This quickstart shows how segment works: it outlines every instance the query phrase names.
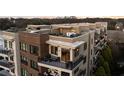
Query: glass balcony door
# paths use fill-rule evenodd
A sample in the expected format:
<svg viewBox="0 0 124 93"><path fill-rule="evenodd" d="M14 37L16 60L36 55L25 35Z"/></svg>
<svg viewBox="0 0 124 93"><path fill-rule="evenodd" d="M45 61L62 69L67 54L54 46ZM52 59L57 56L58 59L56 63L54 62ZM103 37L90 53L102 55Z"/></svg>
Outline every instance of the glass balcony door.
<svg viewBox="0 0 124 93"><path fill-rule="evenodd" d="M62 48L61 51L61 60L65 62L70 61L70 51L71 50Z"/></svg>

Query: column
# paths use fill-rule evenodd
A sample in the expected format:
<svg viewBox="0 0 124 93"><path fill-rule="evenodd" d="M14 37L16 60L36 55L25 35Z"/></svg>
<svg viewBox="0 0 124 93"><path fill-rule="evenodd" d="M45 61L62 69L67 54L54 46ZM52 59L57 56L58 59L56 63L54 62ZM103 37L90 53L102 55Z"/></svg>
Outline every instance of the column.
<svg viewBox="0 0 124 93"><path fill-rule="evenodd" d="M49 45L49 54L51 54L51 45Z"/></svg>
<svg viewBox="0 0 124 93"><path fill-rule="evenodd" d="M58 47L58 57L62 58L61 57L61 47Z"/></svg>
<svg viewBox="0 0 124 93"><path fill-rule="evenodd" d="M10 49L9 46L9 41L7 39L7 48Z"/></svg>
<svg viewBox="0 0 124 93"><path fill-rule="evenodd" d="M70 49L70 61L73 61L73 49Z"/></svg>

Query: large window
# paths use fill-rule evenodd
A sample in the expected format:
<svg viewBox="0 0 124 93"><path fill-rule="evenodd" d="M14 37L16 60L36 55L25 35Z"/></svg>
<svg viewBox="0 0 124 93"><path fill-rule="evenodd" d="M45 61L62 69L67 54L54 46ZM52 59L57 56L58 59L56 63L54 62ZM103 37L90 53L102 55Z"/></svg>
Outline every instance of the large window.
<svg viewBox="0 0 124 93"><path fill-rule="evenodd" d="M10 56L10 60L13 61L14 61L14 56Z"/></svg>
<svg viewBox="0 0 124 93"><path fill-rule="evenodd" d="M9 41L9 48L12 48L13 46L11 41Z"/></svg>
<svg viewBox="0 0 124 93"><path fill-rule="evenodd" d="M23 76L27 76L28 75L28 71L25 69L21 68L21 75Z"/></svg>
<svg viewBox="0 0 124 93"><path fill-rule="evenodd" d="M24 51L28 51L29 49L27 44L25 43L20 42L20 50Z"/></svg>
<svg viewBox="0 0 124 93"><path fill-rule="evenodd" d="M84 65L86 62L87 57L85 55L83 63Z"/></svg>
<svg viewBox="0 0 124 93"><path fill-rule="evenodd" d="M55 55L58 55L58 48L54 46L51 46L51 53Z"/></svg>
<svg viewBox="0 0 124 93"><path fill-rule="evenodd" d="M30 64L31 68L38 70L38 66L37 62L35 62L32 60L30 60Z"/></svg>
<svg viewBox="0 0 124 93"><path fill-rule="evenodd" d="M26 65L28 65L29 59L28 58L24 56L20 56L21 62L22 63Z"/></svg>
<svg viewBox="0 0 124 93"><path fill-rule="evenodd" d="M38 55L38 50L39 50L37 46L30 45L30 53L33 54Z"/></svg>
<svg viewBox="0 0 124 93"><path fill-rule="evenodd" d="M87 42L85 42L84 45L84 50L88 49L87 48Z"/></svg>
<svg viewBox="0 0 124 93"><path fill-rule="evenodd" d="M7 40L4 40L4 47L7 48Z"/></svg>
<svg viewBox="0 0 124 93"><path fill-rule="evenodd" d="M71 50L62 48L61 53L61 60L65 62L70 61L70 51Z"/></svg>
<svg viewBox="0 0 124 93"><path fill-rule="evenodd" d="M75 57L79 56L79 48L76 48L74 51L74 55Z"/></svg>

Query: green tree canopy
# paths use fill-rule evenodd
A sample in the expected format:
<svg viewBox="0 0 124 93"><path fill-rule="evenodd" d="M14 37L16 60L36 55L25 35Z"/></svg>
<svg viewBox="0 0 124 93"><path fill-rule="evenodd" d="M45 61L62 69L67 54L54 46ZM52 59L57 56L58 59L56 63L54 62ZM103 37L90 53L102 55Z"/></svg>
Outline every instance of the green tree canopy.
<svg viewBox="0 0 124 93"><path fill-rule="evenodd" d="M112 60L112 55L111 50L109 46L107 46L104 50L103 48L102 55L104 57L105 61L109 62L110 64Z"/></svg>
<svg viewBox="0 0 124 93"><path fill-rule="evenodd" d="M99 68L97 68L95 75L98 76L106 76L106 74L104 69L101 65Z"/></svg>
<svg viewBox="0 0 124 93"><path fill-rule="evenodd" d="M100 55L99 60L100 65L103 66L103 65L105 61L102 55Z"/></svg>
<svg viewBox="0 0 124 93"><path fill-rule="evenodd" d="M110 76L111 75L110 68L108 62L104 62L103 66L107 75Z"/></svg>

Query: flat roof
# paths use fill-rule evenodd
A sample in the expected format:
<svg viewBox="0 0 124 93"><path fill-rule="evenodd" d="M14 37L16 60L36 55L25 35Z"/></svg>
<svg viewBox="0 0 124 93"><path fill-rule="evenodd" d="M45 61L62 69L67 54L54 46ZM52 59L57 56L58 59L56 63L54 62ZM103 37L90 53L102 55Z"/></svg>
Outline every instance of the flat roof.
<svg viewBox="0 0 124 93"><path fill-rule="evenodd" d="M82 41L78 41L73 43L60 41L54 40L49 40L45 42L51 45L62 46L63 46L75 49L77 47L86 42Z"/></svg>

